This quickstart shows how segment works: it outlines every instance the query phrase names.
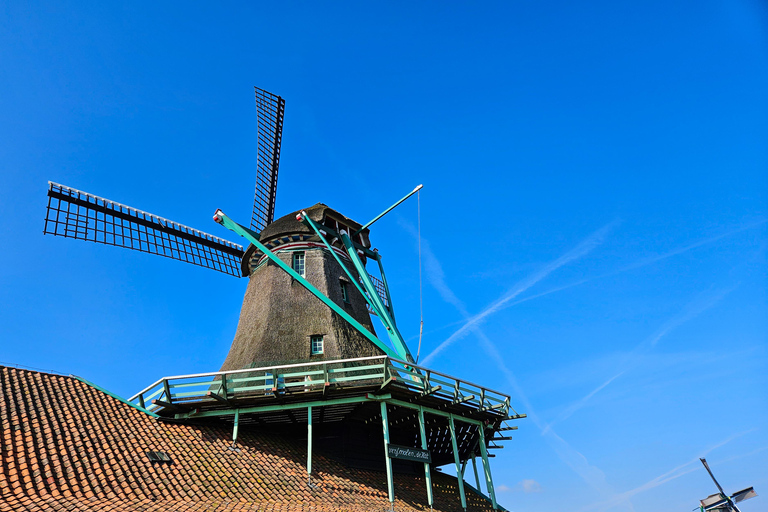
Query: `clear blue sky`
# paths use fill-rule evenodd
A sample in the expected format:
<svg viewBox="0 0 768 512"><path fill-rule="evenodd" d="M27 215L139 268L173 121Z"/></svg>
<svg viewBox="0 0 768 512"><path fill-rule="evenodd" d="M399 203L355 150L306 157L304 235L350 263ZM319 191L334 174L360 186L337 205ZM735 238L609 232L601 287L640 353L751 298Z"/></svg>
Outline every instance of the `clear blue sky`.
<svg viewBox="0 0 768 512"><path fill-rule="evenodd" d="M252 85L283 95L287 102L277 207L280 215L321 201L364 222L420 183L424 256L425 335L420 359L439 370L509 392L517 409L530 415L493 464L501 503L515 511L690 510L715 489L696 458L705 455L728 491L754 485L761 496L744 504L744 512L768 510L768 334L766 256L768 223L768 6L759 0L666 2L412 2L218 3L4 2L0 12L0 361L77 374L127 397L162 376L219 369L233 337L246 282L190 265L130 251L42 235L47 179L86 190L225 237L230 235L210 220L216 207L247 222L255 179L255 108ZM415 351L419 320L415 201L410 201L373 227L372 240L383 254L400 325Z"/></svg>

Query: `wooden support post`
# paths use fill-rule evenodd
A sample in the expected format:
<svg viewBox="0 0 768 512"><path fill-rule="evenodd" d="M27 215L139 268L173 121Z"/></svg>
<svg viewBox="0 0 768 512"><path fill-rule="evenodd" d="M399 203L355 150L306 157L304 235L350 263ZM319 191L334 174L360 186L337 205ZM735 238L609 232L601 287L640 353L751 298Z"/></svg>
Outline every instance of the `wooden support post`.
<svg viewBox="0 0 768 512"><path fill-rule="evenodd" d="M421 447L423 450L427 450L428 446L426 434L425 422L423 408L419 407L418 415L420 435L421 443ZM427 490L428 503L431 509L433 506L433 496L431 476L431 468L429 463L424 463L425 479Z"/></svg>
<svg viewBox="0 0 768 512"><path fill-rule="evenodd" d="M498 511L498 505L497 505L491 472L490 464L487 451L484 431L484 427L480 425L479 429L480 441L479 443L482 457L487 489L491 500L493 509Z"/></svg>
<svg viewBox="0 0 768 512"><path fill-rule="evenodd" d="M312 477L311 476L312 470L312 440L313 436L312 429L312 408L311 404L308 408L308 425L307 458L307 468L308 478Z"/></svg>
<svg viewBox="0 0 768 512"><path fill-rule="evenodd" d="M463 482L463 476L460 462L453 415L449 415L449 426L451 437L452 447L456 469L457 480L459 488L462 508L466 510L467 506L465 492Z"/></svg>
<svg viewBox="0 0 768 512"><path fill-rule="evenodd" d="M383 400L380 404L383 428L385 464L387 476L388 496L391 508L392 510L394 507L394 500L393 473L391 460L388 454L389 436L389 429L387 411L387 403Z"/></svg>
<svg viewBox="0 0 768 512"><path fill-rule="evenodd" d="M473 469L475 480L477 490L479 491L481 490L479 478L477 468L476 461L476 457L473 455L471 460L472 462Z"/></svg>
<svg viewBox="0 0 768 512"><path fill-rule="evenodd" d="M239 416L240 412L238 408L237 410L236 408L234 416L233 437L232 445L233 449L236 445L236 441L238 436L239 422Z"/></svg>
<svg viewBox="0 0 768 512"><path fill-rule="evenodd" d="M226 399L228 395L227 379L227 375L225 373L221 378L221 392L224 398Z"/></svg>

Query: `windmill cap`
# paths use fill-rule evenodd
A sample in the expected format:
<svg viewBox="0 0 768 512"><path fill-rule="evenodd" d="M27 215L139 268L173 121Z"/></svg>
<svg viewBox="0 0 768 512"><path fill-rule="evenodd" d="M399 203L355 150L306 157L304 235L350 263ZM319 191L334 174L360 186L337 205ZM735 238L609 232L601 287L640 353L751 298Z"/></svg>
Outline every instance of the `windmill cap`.
<svg viewBox="0 0 768 512"><path fill-rule="evenodd" d="M362 225L322 203L318 203L310 207L295 211L279 218L264 228L260 234L259 241L265 245L274 240L299 235L303 235L316 238L315 232L302 221L298 220L303 213L318 224L329 226L333 224L335 231L337 224L340 229L353 233L360 229ZM243 276L248 275L248 263L257 249L251 244L247 249L241 262ZM369 229L365 228L360 234L360 239L358 243L362 242L363 247L370 247L369 236Z"/></svg>

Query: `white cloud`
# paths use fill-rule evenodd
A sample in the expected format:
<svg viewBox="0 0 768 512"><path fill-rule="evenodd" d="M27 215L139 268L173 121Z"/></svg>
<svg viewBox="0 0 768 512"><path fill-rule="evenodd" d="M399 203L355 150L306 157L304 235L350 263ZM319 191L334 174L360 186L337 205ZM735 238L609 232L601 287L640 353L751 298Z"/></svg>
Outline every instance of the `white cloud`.
<svg viewBox="0 0 768 512"><path fill-rule="evenodd" d="M518 484L522 489L524 493L538 493L542 491L542 486L536 481L532 479L524 479Z"/></svg>

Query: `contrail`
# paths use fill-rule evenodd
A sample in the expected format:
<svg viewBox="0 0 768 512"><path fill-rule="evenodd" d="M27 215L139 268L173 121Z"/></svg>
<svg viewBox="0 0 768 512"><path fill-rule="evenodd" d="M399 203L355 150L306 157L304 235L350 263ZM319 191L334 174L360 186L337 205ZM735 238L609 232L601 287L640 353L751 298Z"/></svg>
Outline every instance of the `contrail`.
<svg viewBox="0 0 768 512"><path fill-rule="evenodd" d="M639 354L652 348L665 336L675 329L698 316L715 305L737 287L735 286L706 296L700 296L690 302L679 312L663 324L655 333L638 344L630 351L622 365L622 369L597 387L589 393L566 408L562 414L545 427L545 432L554 425L563 421L585 406L592 397L634 366Z"/></svg>
<svg viewBox="0 0 768 512"><path fill-rule="evenodd" d="M434 357L458 339L464 336L474 326L490 315L502 308L513 299L559 268L587 254L600 244L611 229L618 223L617 219L591 234L575 247L533 274L520 281L504 295L481 312L469 318L465 324L439 345L422 361L427 365ZM455 304L455 295L451 290L448 302ZM448 288L445 284L441 279L442 287Z"/></svg>
<svg viewBox="0 0 768 512"><path fill-rule="evenodd" d="M545 436L546 441L560 459L588 485L603 496L611 496L616 494L606 482L605 474L598 468L589 464L588 460L551 429ZM481 329L479 325L474 325L470 327L480 341L482 347L496 365L512 388L522 407L529 417L541 431L543 424L512 371L507 365L496 347ZM464 304L445 282L442 266L431 250L430 246L422 240L422 254L425 259L426 274L431 283L438 291L445 301L453 305L468 320L469 315Z"/></svg>
<svg viewBox="0 0 768 512"><path fill-rule="evenodd" d="M582 279L565 285L550 289L537 294L525 297L516 301L505 303L496 308L493 312L529 301L538 298L581 285L591 281L614 276L629 271L644 267L691 250L700 247L713 243L719 240L733 235L762 225L768 222L768 220L764 219L721 234L681 247L672 250L662 254L642 259L613 271L587 278ZM454 334L455 336L461 329Z"/></svg>

